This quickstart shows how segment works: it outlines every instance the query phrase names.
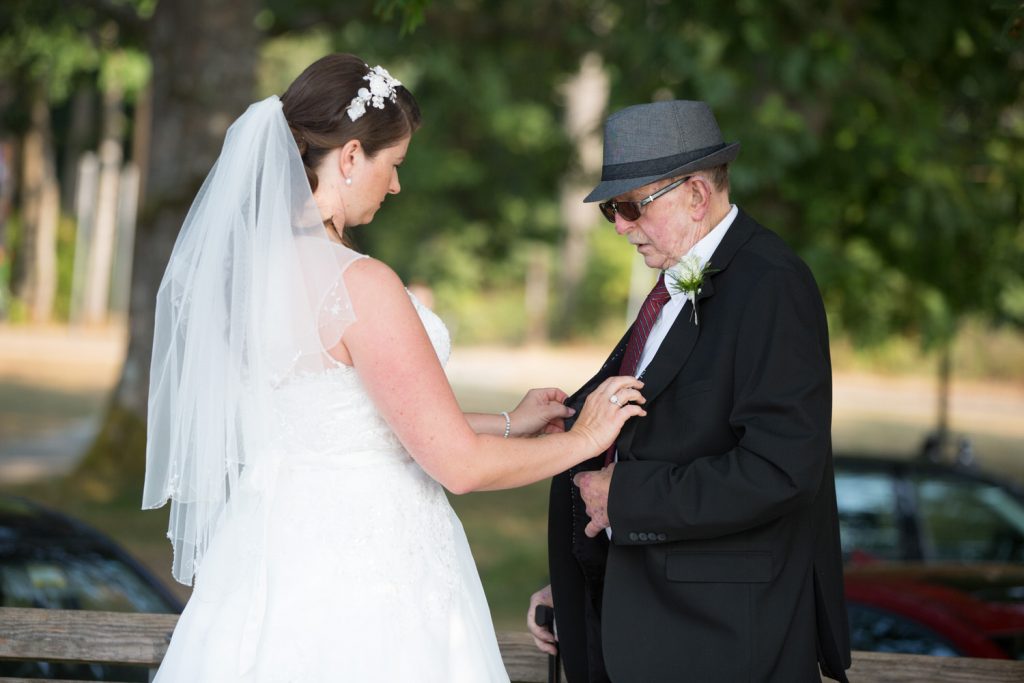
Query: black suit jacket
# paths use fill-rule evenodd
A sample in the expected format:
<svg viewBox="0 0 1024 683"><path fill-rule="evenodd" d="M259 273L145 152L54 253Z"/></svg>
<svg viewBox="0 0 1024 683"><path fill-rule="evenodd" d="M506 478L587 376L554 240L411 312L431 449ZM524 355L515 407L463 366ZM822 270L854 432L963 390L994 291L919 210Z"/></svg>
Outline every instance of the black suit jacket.
<svg viewBox="0 0 1024 683"><path fill-rule="evenodd" d="M831 451L831 372L826 319L820 295L808 267L775 235L741 211L710 260L712 270L698 296L698 325L685 305L644 374L647 417L630 419L617 439L618 457L608 501L613 540L585 538L586 511L571 480L576 471L601 467L597 458L553 479L549 515L549 556L559 638L568 679L573 682L611 680L615 683L673 681L818 681L818 663L826 675L843 681L850 661ZM616 374L628 332L598 374L569 400L576 408L605 377Z"/></svg>

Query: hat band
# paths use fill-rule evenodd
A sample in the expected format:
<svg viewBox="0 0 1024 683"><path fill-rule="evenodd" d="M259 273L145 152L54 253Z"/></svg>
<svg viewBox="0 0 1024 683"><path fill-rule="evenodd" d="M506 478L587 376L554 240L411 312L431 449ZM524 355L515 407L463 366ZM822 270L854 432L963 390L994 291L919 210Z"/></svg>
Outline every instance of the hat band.
<svg viewBox="0 0 1024 683"><path fill-rule="evenodd" d="M724 148L728 145L724 142L719 144L675 155L640 161L609 165L603 166L601 180L606 181L629 179L661 175L711 154Z"/></svg>

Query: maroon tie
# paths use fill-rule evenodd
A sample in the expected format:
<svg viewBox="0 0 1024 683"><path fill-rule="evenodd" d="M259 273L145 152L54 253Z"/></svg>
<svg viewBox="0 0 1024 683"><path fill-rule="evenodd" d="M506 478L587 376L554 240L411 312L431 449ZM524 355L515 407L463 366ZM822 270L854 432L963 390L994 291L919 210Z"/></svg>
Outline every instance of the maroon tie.
<svg viewBox="0 0 1024 683"><path fill-rule="evenodd" d="M619 375L634 375L638 369L638 365L651 330L662 308L670 300L670 295L664 282L664 274L662 274L645 300L634 324L619 370Z"/></svg>
<svg viewBox="0 0 1024 683"><path fill-rule="evenodd" d="M661 310L671 297L664 282L664 272L662 274L645 300L634 324L619 369L619 375L633 375L637 372L640 359L650 332ZM605 455L605 465L610 464L614 457L615 447L614 442Z"/></svg>

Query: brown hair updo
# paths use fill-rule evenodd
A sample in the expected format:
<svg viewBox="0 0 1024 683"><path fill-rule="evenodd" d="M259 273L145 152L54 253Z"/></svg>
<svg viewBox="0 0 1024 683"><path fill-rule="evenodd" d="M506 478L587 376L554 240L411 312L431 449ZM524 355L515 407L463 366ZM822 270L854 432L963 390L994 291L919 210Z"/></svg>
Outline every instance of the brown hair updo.
<svg viewBox="0 0 1024 683"><path fill-rule="evenodd" d="M327 153L353 139L359 140L366 155L371 158L380 150L395 144L418 128L421 120L418 104L412 94L403 86L397 87L395 104L386 98L383 110L368 106L364 115L352 122L346 110L360 88L369 86L364 78L370 71L365 61L351 54L332 54L321 58L305 69L288 88L281 98L284 114L298 146L312 190L317 190L318 180L315 169Z"/></svg>

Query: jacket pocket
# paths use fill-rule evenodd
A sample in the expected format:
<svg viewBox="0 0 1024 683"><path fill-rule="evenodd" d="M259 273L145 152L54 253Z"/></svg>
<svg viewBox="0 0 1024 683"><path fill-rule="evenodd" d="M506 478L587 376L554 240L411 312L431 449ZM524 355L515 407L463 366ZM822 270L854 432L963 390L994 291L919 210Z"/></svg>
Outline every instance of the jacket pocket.
<svg viewBox="0 0 1024 683"><path fill-rule="evenodd" d="M691 396L709 391L713 388L713 382L711 379L707 379L690 383L676 388L671 392L672 397L675 399Z"/></svg>
<svg viewBox="0 0 1024 683"><path fill-rule="evenodd" d="M772 556L770 552L747 551L719 552L693 551L677 551L666 554L666 578L670 581L680 582L725 583L765 583L772 579Z"/></svg>

